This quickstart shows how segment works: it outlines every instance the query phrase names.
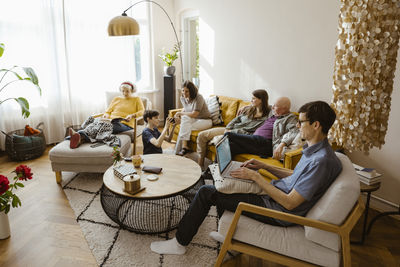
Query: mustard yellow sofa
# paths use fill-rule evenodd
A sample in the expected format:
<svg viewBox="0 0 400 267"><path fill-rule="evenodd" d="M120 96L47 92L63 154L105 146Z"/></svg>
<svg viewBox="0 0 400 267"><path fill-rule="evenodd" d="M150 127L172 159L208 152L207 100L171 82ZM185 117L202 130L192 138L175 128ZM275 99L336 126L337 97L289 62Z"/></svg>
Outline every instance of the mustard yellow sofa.
<svg viewBox="0 0 400 267"><path fill-rule="evenodd" d="M294 168L300 159L302 154L301 149L296 150L285 153L283 162L275 159L269 158L262 158L258 156L250 154L241 154L236 156L233 160L240 161L245 161L249 159L254 158L261 161L272 165L286 168L290 169L294 169ZM236 117L239 109L250 104L250 102L241 100L241 99L225 96L218 96L219 100L221 103L221 110L223 122L223 125L213 127L225 127L232 119ZM196 144L197 137L200 131L193 131L190 138L189 147L192 151L196 151L197 143ZM209 145L207 149L206 157L212 161L216 158L216 153L215 146ZM174 131L174 135L172 139L176 141L179 131L179 125L177 125ZM176 112L181 111L181 109L174 109L169 111L169 116L173 117Z"/></svg>

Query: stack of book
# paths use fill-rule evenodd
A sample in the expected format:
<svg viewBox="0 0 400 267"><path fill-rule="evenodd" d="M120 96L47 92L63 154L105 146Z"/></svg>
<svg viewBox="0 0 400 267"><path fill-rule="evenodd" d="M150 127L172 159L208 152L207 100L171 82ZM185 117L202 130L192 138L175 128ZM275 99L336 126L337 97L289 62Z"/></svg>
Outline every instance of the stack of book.
<svg viewBox="0 0 400 267"><path fill-rule="evenodd" d="M371 185L381 182L381 178L382 174L376 172L376 170L372 168L365 168L355 164L353 164L354 167L359 177L360 181L364 183L364 184Z"/></svg>

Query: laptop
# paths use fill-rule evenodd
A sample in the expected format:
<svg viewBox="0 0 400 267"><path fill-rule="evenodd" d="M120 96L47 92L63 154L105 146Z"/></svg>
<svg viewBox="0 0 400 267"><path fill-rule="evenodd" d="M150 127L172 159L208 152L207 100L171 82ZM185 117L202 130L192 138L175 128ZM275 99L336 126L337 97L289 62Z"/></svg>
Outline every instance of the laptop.
<svg viewBox="0 0 400 267"><path fill-rule="evenodd" d="M226 136L217 144L216 148L216 152L218 163L219 171L220 175L224 178L234 178L229 174L234 170L240 168L240 166L244 163L242 162L236 161L232 161L232 159L229 141L227 136Z"/></svg>

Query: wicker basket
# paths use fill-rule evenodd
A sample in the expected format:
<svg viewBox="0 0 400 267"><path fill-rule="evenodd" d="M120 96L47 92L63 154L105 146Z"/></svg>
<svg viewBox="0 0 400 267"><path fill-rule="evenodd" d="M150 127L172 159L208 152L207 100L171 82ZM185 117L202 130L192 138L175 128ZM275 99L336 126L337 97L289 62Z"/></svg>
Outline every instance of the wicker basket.
<svg viewBox="0 0 400 267"><path fill-rule="evenodd" d="M41 131L39 134L30 136L24 136L24 129L17 130L6 133L2 131L6 136L5 144L6 152L11 160L23 161L36 158L42 155L46 148L46 144L45 137L43 133L43 123L39 123L35 128Z"/></svg>

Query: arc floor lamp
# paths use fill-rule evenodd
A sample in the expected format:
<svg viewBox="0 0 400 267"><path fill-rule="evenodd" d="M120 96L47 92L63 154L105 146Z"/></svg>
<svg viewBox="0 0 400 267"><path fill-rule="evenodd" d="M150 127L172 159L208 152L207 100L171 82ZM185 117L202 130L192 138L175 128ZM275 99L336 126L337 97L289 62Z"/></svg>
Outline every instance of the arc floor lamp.
<svg viewBox="0 0 400 267"><path fill-rule="evenodd" d="M120 36L135 35L139 35L140 31L139 25L135 19L127 16L126 12L137 4L146 2L154 4L161 8L167 17L172 27L175 36L179 51L180 62L181 66L181 78L183 83L183 65L181 49L181 44L178 37L176 30L172 21L170 17L164 8L158 3L154 1L148 0L143 0L135 3L125 10L123 12L121 16L114 17L109 23L108 28L108 32L109 36Z"/></svg>

